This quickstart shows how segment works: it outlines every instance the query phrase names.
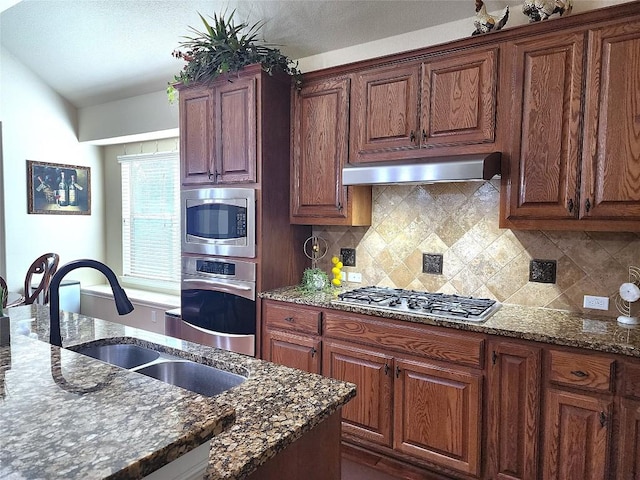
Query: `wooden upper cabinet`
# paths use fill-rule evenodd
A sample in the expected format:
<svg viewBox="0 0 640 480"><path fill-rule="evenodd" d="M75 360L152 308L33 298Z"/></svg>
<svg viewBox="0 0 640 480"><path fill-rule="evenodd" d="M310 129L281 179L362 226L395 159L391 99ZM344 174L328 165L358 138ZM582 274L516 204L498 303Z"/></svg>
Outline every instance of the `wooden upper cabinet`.
<svg viewBox="0 0 640 480"><path fill-rule="evenodd" d="M466 145L485 144L494 144L496 137L496 114L498 71L498 47L489 49L468 51L425 62L422 67L421 122L420 140L422 148L462 147Z"/></svg>
<svg viewBox="0 0 640 480"><path fill-rule="evenodd" d="M640 221L640 20L636 20L589 31L586 79L584 124L583 169L581 193L580 215L592 219L623 218L628 221Z"/></svg>
<svg viewBox="0 0 640 480"><path fill-rule="evenodd" d="M257 119L256 110L256 76L244 77L221 83L215 90L216 97L214 122L215 134L215 145L214 172L216 183L255 182L256 178Z"/></svg>
<svg viewBox="0 0 640 480"><path fill-rule="evenodd" d="M228 77L223 78L211 84L180 87L179 101L182 185L204 184L219 184L243 182L248 183L257 182L257 89L258 75L239 76Z"/></svg>
<svg viewBox="0 0 640 480"><path fill-rule="evenodd" d="M507 150L509 163L503 177L503 193L501 212L501 227L518 229L640 231L640 47L640 20L622 22L606 26L518 41L508 44L507 70L511 79L511 100L514 122Z"/></svg>
<svg viewBox="0 0 640 480"><path fill-rule="evenodd" d="M338 78L318 81L305 82L300 91L293 89L292 108L291 204L290 209L290 221L294 224L371 225L371 187L346 187L342 185L342 167L347 162L348 150L347 136L349 131L349 78Z"/></svg>
<svg viewBox="0 0 640 480"><path fill-rule="evenodd" d="M498 74L497 67L498 47L479 49L468 49L456 54L443 54L424 61L384 67L366 71L355 74L352 95L350 150L350 163L411 159L416 157L459 154L491 151L496 138L496 102ZM488 144L483 148L478 148L478 144Z"/></svg>
<svg viewBox="0 0 640 480"><path fill-rule="evenodd" d="M418 116L419 100L418 95L419 89L420 63L404 65L396 65L361 72L355 75L352 90L350 149L349 162L354 163L405 158L409 151L419 148L419 120Z"/></svg>
<svg viewBox="0 0 640 480"><path fill-rule="evenodd" d="M182 184L207 183L212 182L214 149L213 120L214 103L215 99L213 92L210 88L202 86L188 87L180 90L179 103L180 153L181 157L182 179Z"/></svg>
<svg viewBox="0 0 640 480"><path fill-rule="evenodd" d="M577 217L578 211L577 201L578 173L580 150L580 120L583 73L584 31L570 35L565 33L516 42L507 47L512 76L511 93L512 123L510 145L510 168L511 194L509 200L509 218L550 218L571 219Z"/></svg>

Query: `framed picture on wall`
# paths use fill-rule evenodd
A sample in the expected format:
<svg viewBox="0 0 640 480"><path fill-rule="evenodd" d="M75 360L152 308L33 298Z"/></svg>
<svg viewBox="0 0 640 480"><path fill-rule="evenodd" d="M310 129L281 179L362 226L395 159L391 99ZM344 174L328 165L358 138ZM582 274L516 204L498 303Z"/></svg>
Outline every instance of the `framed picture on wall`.
<svg viewBox="0 0 640 480"><path fill-rule="evenodd" d="M27 178L28 214L64 214L91 215L91 182L90 167L40 162L27 160Z"/></svg>

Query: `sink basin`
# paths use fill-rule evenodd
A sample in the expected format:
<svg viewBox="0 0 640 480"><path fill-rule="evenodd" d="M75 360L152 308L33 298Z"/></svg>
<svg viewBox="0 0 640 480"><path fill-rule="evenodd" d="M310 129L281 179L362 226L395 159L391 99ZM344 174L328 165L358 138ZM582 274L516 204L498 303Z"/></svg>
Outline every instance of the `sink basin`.
<svg viewBox="0 0 640 480"><path fill-rule="evenodd" d="M134 368L157 360L160 356L159 352L133 344L109 344L105 345L87 345L73 350L78 353L127 369Z"/></svg>
<svg viewBox="0 0 640 480"><path fill-rule="evenodd" d="M189 361L166 361L164 362L155 363L135 370L137 372L178 387L206 396L215 396L227 390L244 382L246 378L240 375L213 367Z"/></svg>

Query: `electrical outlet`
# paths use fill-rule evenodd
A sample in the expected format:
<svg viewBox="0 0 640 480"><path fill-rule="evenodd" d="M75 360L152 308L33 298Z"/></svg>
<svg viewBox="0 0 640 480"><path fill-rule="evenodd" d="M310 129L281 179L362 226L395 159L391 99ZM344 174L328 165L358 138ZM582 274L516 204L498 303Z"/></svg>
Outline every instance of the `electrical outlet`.
<svg viewBox="0 0 640 480"><path fill-rule="evenodd" d="M340 273L340 278L342 281L346 281L346 272L342 271Z"/></svg>
<svg viewBox="0 0 640 480"><path fill-rule="evenodd" d="M608 310L609 306L609 297L603 297L586 295L584 296L583 307L588 308L600 310Z"/></svg>
<svg viewBox="0 0 640 480"><path fill-rule="evenodd" d="M361 283L362 281L362 274L358 272L348 272L347 276L347 280L350 282L357 283Z"/></svg>

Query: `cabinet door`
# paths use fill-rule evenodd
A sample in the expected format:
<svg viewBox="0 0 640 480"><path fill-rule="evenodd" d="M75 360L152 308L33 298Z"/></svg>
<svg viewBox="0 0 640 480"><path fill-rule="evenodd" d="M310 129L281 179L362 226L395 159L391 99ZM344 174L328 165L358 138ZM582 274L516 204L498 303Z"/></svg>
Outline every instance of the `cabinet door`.
<svg viewBox="0 0 640 480"><path fill-rule="evenodd" d="M580 156L580 130L583 65L584 33L565 33L514 42L507 49L512 81L511 88L512 134L508 149L510 158L509 169L510 199L508 219L574 219L578 216L577 181Z"/></svg>
<svg viewBox="0 0 640 480"><path fill-rule="evenodd" d="M293 104L290 220L293 224L328 225L371 225L371 187L346 187L342 185L342 168L347 161L348 151L347 139L349 128L349 86L350 82L348 78L334 78L305 83L300 91L293 91Z"/></svg>
<svg viewBox="0 0 640 480"><path fill-rule="evenodd" d="M214 94L212 89L207 87L189 87L180 90L179 97L180 149L182 176L182 184L214 183L213 150L214 146L213 129Z"/></svg>
<svg viewBox="0 0 640 480"><path fill-rule="evenodd" d="M475 52L464 52L458 55L447 55L446 59L434 60L424 64L422 78L421 147L430 148L488 143L495 142L497 76L497 48Z"/></svg>
<svg viewBox="0 0 640 480"><path fill-rule="evenodd" d="M590 31L587 56L586 90L585 97L590 100L586 103L584 121L585 127L583 153L583 175L580 208L581 215L593 219L619 218L625 220L640 220L640 20Z"/></svg>
<svg viewBox="0 0 640 480"><path fill-rule="evenodd" d="M489 347L491 358L488 370L488 420L487 424L488 452L488 472L490 477L499 480L529 479L534 480L538 479L538 440L540 419L541 393L541 349L533 346L507 342L494 342Z"/></svg>
<svg viewBox="0 0 640 480"><path fill-rule="evenodd" d="M265 336L265 348L264 357L271 362L313 373L319 374L321 371L320 350L321 342L318 337L291 334L287 332L273 331L268 331Z"/></svg>
<svg viewBox="0 0 640 480"><path fill-rule="evenodd" d="M562 480L571 478L588 480L607 479L612 401L553 389L548 389L546 396L545 419L545 437L543 459L544 469L543 478Z"/></svg>
<svg viewBox="0 0 640 480"><path fill-rule="evenodd" d="M357 392L356 397L343 407L342 413L343 425L343 433L361 438L386 446L391 447L391 391L393 379L392 372L392 357L382 352L369 349L357 348L349 345L326 340L323 344L323 374L333 378L357 384Z"/></svg>
<svg viewBox="0 0 640 480"><path fill-rule="evenodd" d="M257 119L256 112L256 77L251 76L222 82L217 85L215 90L216 96L214 125L215 131L215 173L217 183L256 182Z"/></svg>
<svg viewBox="0 0 640 480"><path fill-rule="evenodd" d="M412 157L411 150L419 148L419 140L418 95L420 68L418 64L410 64L381 68L356 74L352 90L350 149L349 162L354 163L391 160Z"/></svg>
<svg viewBox="0 0 640 480"><path fill-rule="evenodd" d="M396 358L394 393L394 448L401 452L444 467L476 476L480 474L482 409L482 374L460 369L447 368L433 364Z"/></svg>
<svg viewBox="0 0 640 480"><path fill-rule="evenodd" d="M349 104L348 99L349 79L332 79L304 84L301 90L293 92L293 125L291 209L292 222L316 217L347 219L347 188L342 186L341 179L342 169L347 160L348 151L347 142Z"/></svg>
<svg viewBox="0 0 640 480"><path fill-rule="evenodd" d="M640 480L640 402L627 399L621 399L619 423L620 427L620 434L618 439L616 465L617 469L615 478L619 480Z"/></svg>

